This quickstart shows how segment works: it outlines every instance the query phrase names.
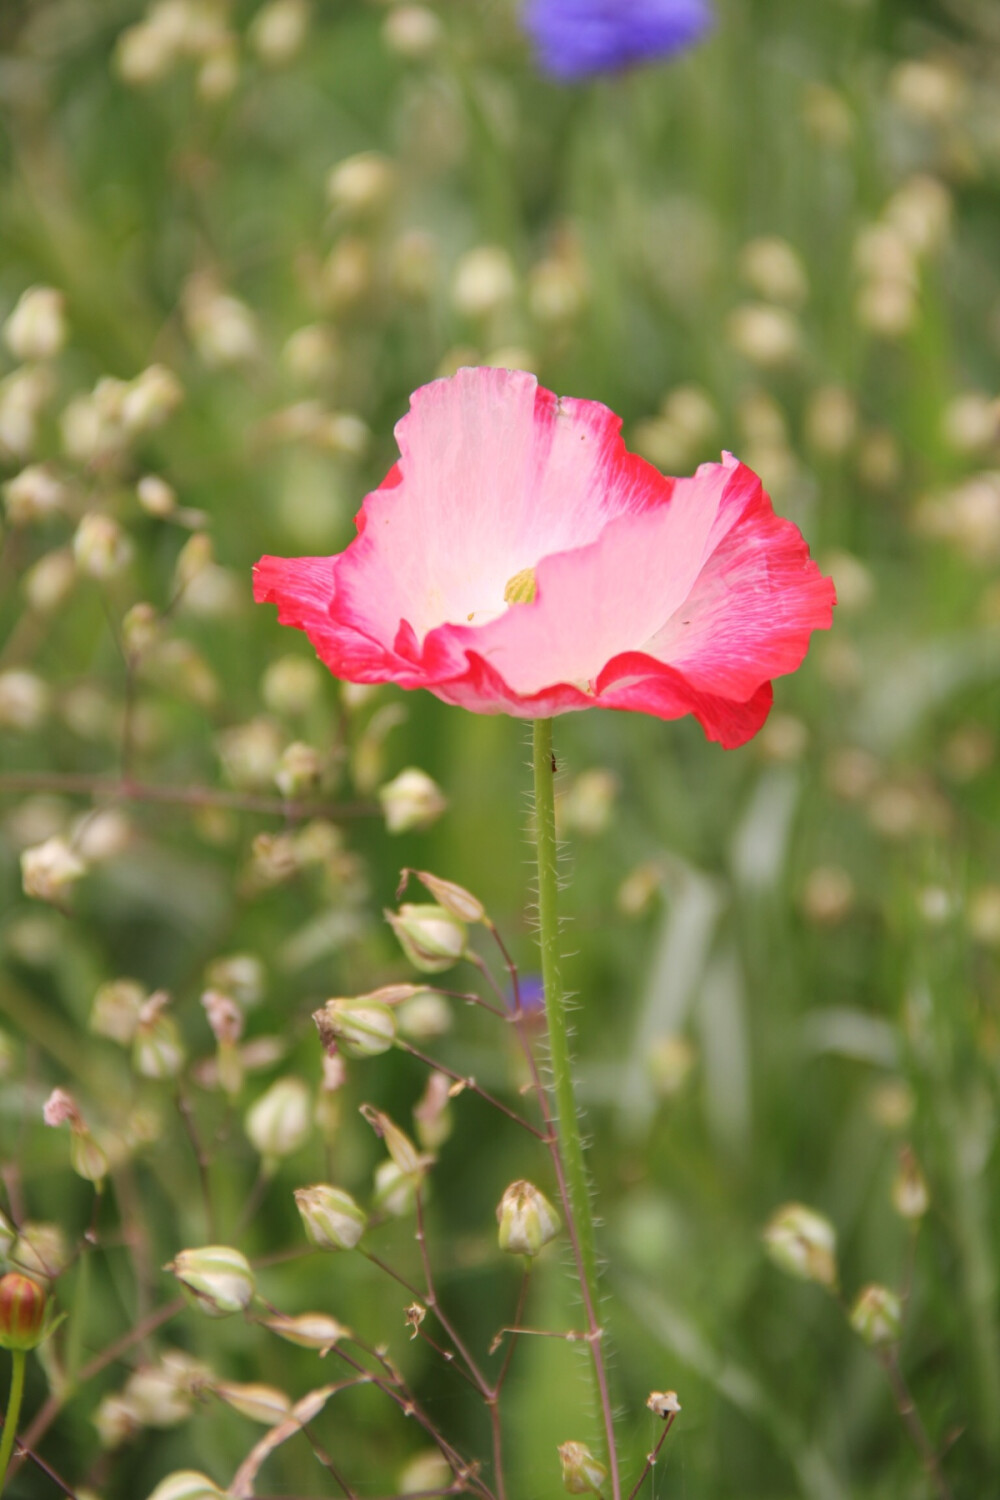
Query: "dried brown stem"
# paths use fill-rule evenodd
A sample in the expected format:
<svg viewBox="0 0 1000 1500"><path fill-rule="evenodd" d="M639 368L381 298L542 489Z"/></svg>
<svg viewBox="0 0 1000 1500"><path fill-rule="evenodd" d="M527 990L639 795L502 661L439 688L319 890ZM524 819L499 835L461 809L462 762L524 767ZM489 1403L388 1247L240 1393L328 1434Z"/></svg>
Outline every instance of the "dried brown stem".
<svg viewBox="0 0 1000 1500"><path fill-rule="evenodd" d="M665 1420L663 1430L655 1447L647 1456L644 1467L638 1479L629 1494L626 1500L634 1500L639 1493L647 1477L654 1467L676 1417L676 1413L670 1413Z"/></svg>
<svg viewBox="0 0 1000 1500"><path fill-rule="evenodd" d="M489 1103L514 1122L542 1141L548 1140L543 1132L479 1085L474 1078L458 1073L398 1037L395 1043L397 1047L433 1069L442 1073Z"/></svg>
<svg viewBox="0 0 1000 1500"><path fill-rule="evenodd" d="M940 1500L953 1500L953 1493L942 1469L939 1457L932 1444L918 1412L914 1399L900 1367L895 1349L879 1352L877 1356L887 1376L896 1409L920 1457L922 1465Z"/></svg>

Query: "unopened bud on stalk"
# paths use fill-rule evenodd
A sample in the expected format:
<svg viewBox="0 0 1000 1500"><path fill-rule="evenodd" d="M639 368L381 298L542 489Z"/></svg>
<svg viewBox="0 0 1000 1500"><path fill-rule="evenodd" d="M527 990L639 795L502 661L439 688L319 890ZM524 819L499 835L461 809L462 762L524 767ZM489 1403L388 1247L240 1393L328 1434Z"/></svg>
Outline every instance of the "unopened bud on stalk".
<svg viewBox="0 0 1000 1500"><path fill-rule="evenodd" d="M231 1407L250 1420L258 1422L266 1426L276 1426L290 1414L292 1404L289 1397L279 1389L259 1383L244 1383L221 1382L212 1386L214 1394Z"/></svg>
<svg viewBox="0 0 1000 1500"><path fill-rule="evenodd" d="M775 1213L764 1230L765 1247L774 1263L787 1274L833 1289L837 1285L836 1236L833 1225L825 1218L803 1205L793 1203L783 1207Z"/></svg>
<svg viewBox="0 0 1000 1500"><path fill-rule="evenodd" d="M402 1172L394 1160L388 1159L379 1164L374 1175L374 1185L373 1206L379 1213L387 1213L394 1217L404 1217L413 1212L416 1204L416 1179L409 1174Z"/></svg>
<svg viewBox="0 0 1000 1500"><path fill-rule="evenodd" d="M356 1247L363 1235L367 1224L367 1216L346 1191L326 1184L319 1184L295 1190L294 1196L307 1236L312 1244L321 1250L350 1250Z"/></svg>
<svg viewBox="0 0 1000 1500"><path fill-rule="evenodd" d="M15 1351L25 1351L35 1348L42 1340L45 1329L48 1297L44 1286L19 1272L9 1272L0 1279L0 1347Z"/></svg>
<svg viewBox="0 0 1000 1500"><path fill-rule="evenodd" d="M47 684L35 673L19 668L0 672L0 728L11 729L26 733L31 733L41 728L50 711L51 697Z"/></svg>
<svg viewBox="0 0 1000 1500"><path fill-rule="evenodd" d="M413 830L424 830L430 827L447 808L447 800L440 788L427 774L418 768L411 767L402 771L393 780L380 787L378 794L389 833L398 834Z"/></svg>
<svg viewBox="0 0 1000 1500"><path fill-rule="evenodd" d="M67 486L46 466L32 463L2 486L6 516L11 526L18 527L49 519L63 510L67 500Z"/></svg>
<svg viewBox="0 0 1000 1500"><path fill-rule="evenodd" d="M270 66L280 66L291 61L300 50L305 41L309 23L309 8L307 0L269 0L255 15L248 34L250 42L262 62Z"/></svg>
<svg viewBox="0 0 1000 1500"><path fill-rule="evenodd" d="M899 1296L884 1286L871 1283L860 1292L851 1310L850 1317L851 1326L870 1347L880 1347L898 1342L902 1325L902 1310Z"/></svg>
<svg viewBox="0 0 1000 1500"><path fill-rule="evenodd" d="M25 362L41 361L55 357L63 347L66 337L63 293L51 287L37 286L26 289L2 328L8 348L16 359Z"/></svg>
<svg viewBox="0 0 1000 1500"><path fill-rule="evenodd" d="M500 1249L508 1253L533 1257L557 1235L561 1226L559 1217L553 1207L541 1192L529 1181L521 1180L510 1185L505 1191L497 1210Z"/></svg>
<svg viewBox="0 0 1000 1500"><path fill-rule="evenodd" d="M59 1225L51 1223L24 1222L9 1256L12 1265L30 1277L47 1283L55 1281L66 1269L70 1260L70 1254L65 1235Z"/></svg>
<svg viewBox="0 0 1000 1500"><path fill-rule="evenodd" d="M471 893L462 886L425 871L413 871L416 877L432 896L436 902L461 922L471 924L486 921L486 912L481 902Z"/></svg>
<svg viewBox="0 0 1000 1500"><path fill-rule="evenodd" d="M595 1459L589 1448L584 1444L577 1442L567 1442L560 1445L558 1449L562 1471L563 1489L572 1494L599 1494L608 1474L606 1467Z"/></svg>
<svg viewBox="0 0 1000 1500"><path fill-rule="evenodd" d="M391 9L382 27L382 37L388 49L398 55L411 60L420 60L430 55L440 43L443 33L442 23L437 15L423 4L399 4Z"/></svg>
<svg viewBox="0 0 1000 1500"><path fill-rule="evenodd" d="M176 1023L163 1011L169 1000L169 995L161 990L152 994L142 1007L133 1041L133 1066L141 1076L161 1080L176 1077L184 1066L185 1052Z"/></svg>
<svg viewBox="0 0 1000 1500"><path fill-rule="evenodd" d="M892 1202L897 1213L903 1218L915 1221L920 1219L927 1212L930 1202L927 1182L919 1163L910 1147L905 1146L900 1149L900 1164L898 1173L892 1185Z"/></svg>
<svg viewBox="0 0 1000 1500"><path fill-rule="evenodd" d="M280 1316L264 1320L266 1326L278 1336L291 1343L302 1347L320 1350L329 1349L342 1339L351 1337L351 1331L335 1319L324 1313L314 1312L291 1316Z"/></svg>
<svg viewBox="0 0 1000 1500"><path fill-rule="evenodd" d="M260 1003L265 992L266 972L262 962L254 953L235 953L213 960L206 970L206 980L211 988L224 992L245 1008L252 1008Z"/></svg>
<svg viewBox="0 0 1000 1500"><path fill-rule="evenodd" d="M128 434L140 434L160 427L183 401L183 389L176 375L163 365L155 364L142 371L127 387L122 397L121 420Z"/></svg>
<svg viewBox="0 0 1000 1500"><path fill-rule="evenodd" d="M80 573L98 581L108 581L119 575L133 557L131 544L119 525L113 518L100 512L88 512L80 522L72 542L75 561Z"/></svg>
<svg viewBox="0 0 1000 1500"><path fill-rule="evenodd" d="M43 555L26 573L24 579L25 595L30 608L40 614L52 614L66 602L76 581L76 570L72 554L67 548L59 548Z"/></svg>
<svg viewBox="0 0 1000 1500"><path fill-rule="evenodd" d="M165 1268L177 1278L188 1301L209 1316L218 1318L247 1310L256 1292L255 1279L249 1263L239 1251L227 1246L208 1246L181 1251Z"/></svg>
<svg viewBox="0 0 1000 1500"><path fill-rule="evenodd" d="M329 1045L329 1038L350 1057L361 1059L376 1056L390 1049L395 1042L396 1022L392 1010L373 996L362 996L355 998L337 998L329 1000L315 1016L324 1044Z"/></svg>
<svg viewBox="0 0 1000 1500"><path fill-rule="evenodd" d="M174 514L177 509L177 496L172 486L159 476L150 474L142 477L137 484L136 491L140 506L149 515L159 519L164 519Z"/></svg>
<svg viewBox="0 0 1000 1500"><path fill-rule="evenodd" d="M176 560L173 579L173 589L175 593L180 593L187 589L202 572L213 565L214 559L214 547L212 539L207 533L201 531L193 533L182 547Z"/></svg>
<svg viewBox="0 0 1000 1500"><path fill-rule="evenodd" d="M453 966L464 955L466 944L466 925L441 905L404 903L397 913L386 912L386 916L410 962L420 971L431 973L441 972Z"/></svg>
<svg viewBox="0 0 1000 1500"><path fill-rule="evenodd" d="M359 1111L372 1127L378 1137L383 1140L391 1158L402 1173L414 1179L418 1184L426 1169L431 1163L431 1158L419 1152L411 1139L395 1123L389 1116L365 1103Z"/></svg>
<svg viewBox="0 0 1000 1500"><path fill-rule="evenodd" d="M145 989L138 982L128 979L118 979L106 983L99 988L95 996L90 1014L89 1027L94 1033L108 1038L125 1047L132 1043L147 996Z"/></svg>
<svg viewBox="0 0 1000 1500"><path fill-rule="evenodd" d="M272 1164L298 1150L308 1139L311 1126L309 1089L301 1079L294 1077L279 1078L255 1103L246 1114L245 1129L251 1143L264 1159L265 1164Z"/></svg>
<svg viewBox="0 0 1000 1500"><path fill-rule="evenodd" d="M226 1500L225 1492L214 1485L208 1477L197 1471L186 1470L176 1472L160 1482L149 1496L147 1500Z"/></svg>
<svg viewBox="0 0 1000 1500"><path fill-rule="evenodd" d="M55 1088L43 1107L43 1118L46 1125L56 1128L67 1122L71 1127L71 1162L73 1169L81 1178L98 1184L102 1183L108 1169L107 1157L90 1132L73 1097L65 1089Z"/></svg>
<svg viewBox="0 0 1000 1500"><path fill-rule="evenodd" d="M379 212L389 202L396 183L396 174L392 162L376 151L367 151L345 159L332 168L327 179L327 195L332 206L351 217L365 217Z"/></svg>
<svg viewBox="0 0 1000 1500"><path fill-rule="evenodd" d="M41 844L27 848L21 854L21 869L23 890L27 896L54 904L60 904L65 898L71 885L86 874L86 867L61 837L53 836Z"/></svg>
<svg viewBox="0 0 1000 1500"><path fill-rule="evenodd" d="M446 1034L451 1029L452 1019L451 1011L446 998L430 990L421 990L401 1004L397 1012L397 1022L399 1033L412 1041L421 1042Z"/></svg>

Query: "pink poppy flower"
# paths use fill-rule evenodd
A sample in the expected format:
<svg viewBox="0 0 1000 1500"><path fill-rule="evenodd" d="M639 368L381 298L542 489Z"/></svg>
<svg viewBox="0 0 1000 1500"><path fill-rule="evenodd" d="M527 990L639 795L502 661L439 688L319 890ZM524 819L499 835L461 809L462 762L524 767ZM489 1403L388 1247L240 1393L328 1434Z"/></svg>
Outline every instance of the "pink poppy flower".
<svg viewBox="0 0 1000 1500"><path fill-rule="evenodd" d="M593 707L639 711L670 719L693 713L710 739L732 748L760 730L772 703L771 679L798 667L813 629L829 627L835 590L814 564L796 526L776 516L758 478L727 453L720 464L703 464L692 478L670 479L625 449L618 417L597 401L557 398L527 373L492 369L466 369L417 390L396 430L400 460L362 506L355 540L334 557L262 558L253 575L256 600L277 603L280 623L303 629L332 673L349 681L428 689L446 702L478 712L533 718Z"/></svg>

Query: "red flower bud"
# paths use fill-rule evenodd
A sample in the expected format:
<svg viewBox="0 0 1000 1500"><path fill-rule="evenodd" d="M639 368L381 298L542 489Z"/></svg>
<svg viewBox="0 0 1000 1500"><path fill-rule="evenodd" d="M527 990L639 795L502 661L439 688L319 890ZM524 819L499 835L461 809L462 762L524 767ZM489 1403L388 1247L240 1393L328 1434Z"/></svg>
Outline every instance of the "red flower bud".
<svg viewBox="0 0 1000 1500"><path fill-rule="evenodd" d="M0 1346L12 1350L31 1350L41 1341L46 1320L47 1294L42 1285L32 1279L17 1272L11 1272L0 1278Z"/></svg>

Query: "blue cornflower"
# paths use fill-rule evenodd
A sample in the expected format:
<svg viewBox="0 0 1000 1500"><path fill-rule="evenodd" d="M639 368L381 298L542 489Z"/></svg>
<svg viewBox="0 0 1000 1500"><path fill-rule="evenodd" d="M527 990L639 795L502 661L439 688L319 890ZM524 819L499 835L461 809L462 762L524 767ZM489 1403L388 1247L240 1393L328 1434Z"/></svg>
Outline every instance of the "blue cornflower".
<svg viewBox="0 0 1000 1500"><path fill-rule="evenodd" d="M571 80L665 57L698 41L710 28L714 20L710 0L526 0L523 23L535 46L542 68L559 79Z"/></svg>

